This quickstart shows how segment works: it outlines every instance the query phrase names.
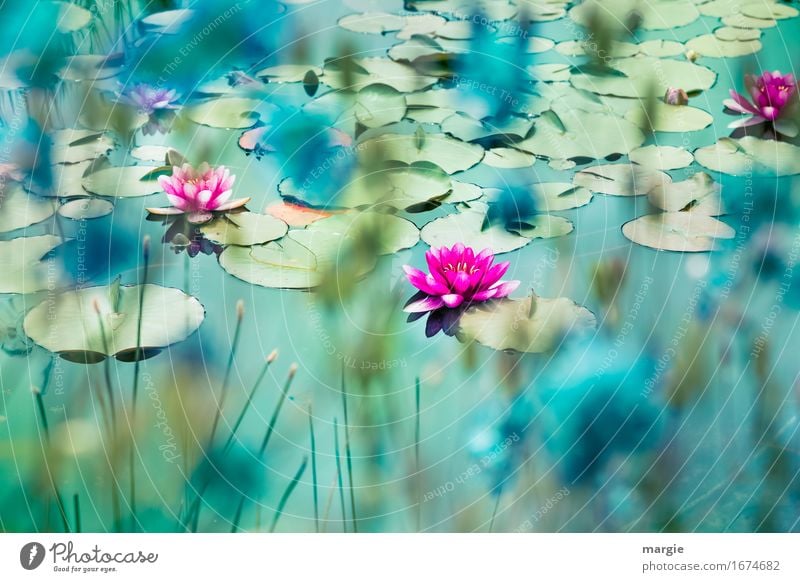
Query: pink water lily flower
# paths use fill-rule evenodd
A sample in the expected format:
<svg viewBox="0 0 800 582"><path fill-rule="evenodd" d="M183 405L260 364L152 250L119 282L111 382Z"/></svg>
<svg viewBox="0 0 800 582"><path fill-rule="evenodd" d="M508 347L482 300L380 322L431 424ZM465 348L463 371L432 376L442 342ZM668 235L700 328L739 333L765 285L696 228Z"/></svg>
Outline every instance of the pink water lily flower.
<svg viewBox="0 0 800 582"><path fill-rule="evenodd" d="M744 80L751 99L733 90L730 91L731 99L724 100L724 105L729 109L748 116L730 123L728 127L733 129L752 126L764 123L771 123L777 132L793 137L797 135L798 131L797 125L791 119L785 119L786 114L795 103L798 89L796 78L791 74L783 75L778 71L763 73L759 76L748 74Z"/></svg>
<svg viewBox="0 0 800 582"><path fill-rule="evenodd" d="M492 250L486 248L476 255L473 249L457 242L452 248L445 247L433 248L426 252L426 260L431 274L407 265L403 267L411 284L422 292L420 298L415 297L403 310L412 313L422 313L436 310L444 307L453 309L463 305L505 297L519 286L520 281L501 281L509 266L509 262L504 262L493 265L494 257Z"/></svg>
<svg viewBox="0 0 800 582"><path fill-rule="evenodd" d="M168 208L147 208L149 212L159 215L171 215L186 214L190 223L203 223L211 219L214 212L223 212L244 206L251 198L238 199L230 201L235 176L231 175L229 170L223 166L212 168L206 163L202 163L197 169L186 163L181 167L173 167L172 176L159 176L158 181L173 206Z"/></svg>

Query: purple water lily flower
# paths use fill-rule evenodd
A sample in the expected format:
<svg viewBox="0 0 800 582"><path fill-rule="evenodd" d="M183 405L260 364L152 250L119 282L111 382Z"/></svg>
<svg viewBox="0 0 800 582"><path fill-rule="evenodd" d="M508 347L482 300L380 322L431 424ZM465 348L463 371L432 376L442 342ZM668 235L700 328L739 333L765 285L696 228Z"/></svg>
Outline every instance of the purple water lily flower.
<svg viewBox="0 0 800 582"><path fill-rule="evenodd" d="M793 137L798 134L798 127L793 121L785 118L787 112L797 103L797 82L793 74L782 75L779 71L770 72L766 71L759 76L748 74L744 80L751 99L733 90L730 91L731 99L724 100L724 104L728 109L747 116L731 123L727 126L732 129L768 123L772 124L776 132Z"/></svg>
<svg viewBox="0 0 800 582"><path fill-rule="evenodd" d="M127 90L120 96L120 100L135 107L144 114L151 115L156 111L177 109L179 107L174 103L178 98L178 93L173 89L168 89L156 87L143 83L140 83Z"/></svg>
<svg viewBox="0 0 800 582"><path fill-rule="evenodd" d="M509 266L509 262L504 262L493 265L494 255L490 249L485 249L476 255L473 249L457 242L452 248L445 247L433 248L425 253L430 275L408 265L403 266L409 282L422 292L416 296L405 306L404 311L412 313L425 313L443 308L456 309L463 305L505 297L519 286L520 281L501 281Z"/></svg>

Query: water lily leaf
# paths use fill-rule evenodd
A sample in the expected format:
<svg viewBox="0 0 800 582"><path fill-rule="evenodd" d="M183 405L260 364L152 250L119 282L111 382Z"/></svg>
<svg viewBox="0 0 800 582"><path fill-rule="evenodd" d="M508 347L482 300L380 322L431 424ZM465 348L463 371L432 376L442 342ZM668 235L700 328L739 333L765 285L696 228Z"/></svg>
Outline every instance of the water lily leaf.
<svg viewBox="0 0 800 582"><path fill-rule="evenodd" d="M290 83L303 82L310 71L317 76L322 75L322 69L316 66L299 64L286 64L269 67L258 71L255 76L262 78L266 81L272 83Z"/></svg>
<svg viewBox="0 0 800 582"><path fill-rule="evenodd" d="M555 45L554 41L548 38L535 36L526 36L525 41L523 44L524 49L527 54L534 54L543 53L553 49ZM498 39L498 43L509 44L517 44L519 41L516 36L509 36Z"/></svg>
<svg viewBox="0 0 800 582"><path fill-rule="evenodd" d="M92 287L66 292L40 303L29 312L24 321L24 332L39 345L72 361L92 363L113 356L126 361L154 355L158 350L184 340L198 329L205 316L205 310L198 300L176 289L150 284L145 285L141 311L140 306L140 294L142 286L123 286L113 284L108 286ZM141 319L141 344L137 345L140 315Z"/></svg>
<svg viewBox="0 0 800 582"><path fill-rule="evenodd" d="M517 233L527 238L532 239L540 238L543 239L560 237L570 233L574 230L573 224L568 220L562 217L545 214L541 214L526 220L520 227L514 229Z"/></svg>
<svg viewBox="0 0 800 582"><path fill-rule="evenodd" d="M104 133L89 130L73 129L57 130L50 135L52 143L51 162L71 164L94 159L109 152L115 145L113 139Z"/></svg>
<svg viewBox="0 0 800 582"><path fill-rule="evenodd" d="M558 122L548 117L543 117L537 120L533 135L515 144L516 148L529 152L535 155L551 159L566 159L583 158L596 159L603 158L616 154L626 154L643 143L646 139L641 130L631 122L609 114L564 108L554 104L553 111L558 118Z"/></svg>
<svg viewBox="0 0 800 582"><path fill-rule="evenodd" d="M182 165L182 163L175 164L168 162L167 157L170 152L176 152L167 146L149 144L147 145L137 146L130 151L130 156L140 161L153 162L166 162L167 165Z"/></svg>
<svg viewBox="0 0 800 582"><path fill-rule="evenodd" d="M230 245L219 256L219 263L226 272L249 283L265 287L293 289L306 289L318 286L322 279L324 265L318 262L313 252L290 237L285 238L262 245L247 247Z"/></svg>
<svg viewBox="0 0 800 582"><path fill-rule="evenodd" d="M103 217L113 212L114 206L111 202L103 199L91 198L80 198L67 202L58 208L58 214L65 218L78 221L83 220L88 220Z"/></svg>
<svg viewBox="0 0 800 582"><path fill-rule="evenodd" d="M733 58L756 53L762 49L762 44L759 39L751 40L722 40L714 34L706 34L692 39L687 42L687 48L695 51L704 57L715 58Z"/></svg>
<svg viewBox="0 0 800 582"><path fill-rule="evenodd" d="M537 208L545 212L560 211L577 208L588 204L592 198L592 192L587 188L567 183L562 183L545 183L533 184L529 186L534 198Z"/></svg>
<svg viewBox="0 0 800 582"><path fill-rule="evenodd" d="M0 293L28 294L44 290L51 286L58 286L61 278L60 271L54 263L46 258L49 252L61 243L61 238L50 235L22 237L0 242Z"/></svg>
<svg viewBox="0 0 800 582"><path fill-rule="evenodd" d="M78 54L68 57L64 66L59 70L58 75L61 79L69 81L99 81L117 76L122 70L122 61L112 59L105 55Z"/></svg>
<svg viewBox="0 0 800 582"><path fill-rule="evenodd" d="M533 120L522 117L510 116L501 119L493 118L488 118L479 121L463 113L459 112L444 120L441 126L443 131L463 141L473 141L498 136L502 136L513 139L520 139L525 137L531 130L534 124Z"/></svg>
<svg viewBox="0 0 800 582"><path fill-rule="evenodd" d="M437 167L408 165L396 167L381 172L358 176L351 182L343 198L348 207L379 207L386 206L403 210L424 202L444 199L451 192L452 186L449 175Z"/></svg>
<svg viewBox="0 0 800 582"><path fill-rule="evenodd" d="M597 46L588 41L574 40L567 40L559 43L555 46L555 50L562 55L574 57L587 55L596 56ZM640 45L633 43L614 40L607 51L609 55L617 58L634 56L640 53Z"/></svg>
<svg viewBox="0 0 800 582"><path fill-rule="evenodd" d="M682 43L672 40L658 39L654 39L642 43L638 45L641 53L648 56L662 58L676 56L684 54L686 47Z"/></svg>
<svg viewBox="0 0 800 582"><path fill-rule="evenodd" d="M480 24L487 24L511 19L518 14L518 7L512 3L501 0L412 0L406 3L409 10L430 11L456 19L464 19L476 14L481 14ZM535 6L531 3L526 2L526 8Z"/></svg>
<svg viewBox="0 0 800 582"><path fill-rule="evenodd" d="M779 176L792 175L800 173L800 148L790 143L771 140L765 140L750 136L739 139L725 138L719 139L716 144L698 149L694 152L696 161L701 165L709 169L736 176L747 175L752 173L770 176Z"/></svg>
<svg viewBox="0 0 800 582"><path fill-rule="evenodd" d="M249 212L239 212L221 216L202 226L200 230L206 238L214 242L225 245L231 245L250 246L264 243L281 238L288 230L287 224L274 216Z"/></svg>
<svg viewBox="0 0 800 582"><path fill-rule="evenodd" d="M147 15L139 21L148 31L160 34L176 34L180 32L183 25L194 17L194 10L188 9L176 9L157 12Z"/></svg>
<svg viewBox="0 0 800 582"><path fill-rule="evenodd" d="M717 38L723 41L751 41L761 39L762 31L758 29L745 29L729 27L726 26L715 29L713 33Z"/></svg>
<svg viewBox="0 0 800 582"><path fill-rule="evenodd" d="M648 111L652 116L646 117L644 108L634 108L625 114L625 118L641 127L651 127L654 131L682 133L701 130L713 123L713 116L704 110L686 105L670 105L656 100Z"/></svg>
<svg viewBox="0 0 800 582"><path fill-rule="evenodd" d="M475 203L473 207L454 214L435 219L424 226L421 231L421 239L431 247L451 246L459 242L477 249L490 248L497 254L513 251L526 245L530 242L529 238L507 231L500 226L491 226L482 231L486 214L487 205Z"/></svg>
<svg viewBox="0 0 800 582"><path fill-rule="evenodd" d="M415 36L428 35L432 35L446 25L447 21L440 16L432 14L415 14L406 16L406 21L404 26L397 34L397 39L408 40Z"/></svg>
<svg viewBox="0 0 800 582"><path fill-rule="evenodd" d="M537 80L544 82L564 82L569 81L572 75L572 65L559 63L546 63L548 64L532 65L525 69Z"/></svg>
<svg viewBox="0 0 800 582"><path fill-rule="evenodd" d="M475 184L455 180L451 180L451 191L443 200L443 202L450 203L468 202L479 199L484 193L484 189Z"/></svg>
<svg viewBox="0 0 800 582"><path fill-rule="evenodd" d="M88 10L69 2L51 1L43 4L51 4L58 7L59 12L56 25L59 31L63 33L68 33L75 32L84 28L92 21L92 13Z"/></svg>
<svg viewBox="0 0 800 582"><path fill-rule="evenodd" d="M353 110L355 118L363 125L368 128L375 128L398 122L403 118L406 112L406 101L403 94L388 85L374 84L363 88L358 92Z"/></svg>
<svg viewBox="0 0 800 582"><path fill-rule="evenodd" d="M611 165L593 166L575 174L572 182L576 185L585 187L594 192L617 196L634 196L646 194L659 184L671 182L671 178L665 173L630 164L609 164Z"/></svg>
<svg viewBox="0 0 800 582"><path fill-rule="evenodd" d="M0 233L10 232L42 221L53 215L55 208L53 201L28 194L20 184L15 182L8 182L4 184L0 181Z"/></svg>
<svg viewBox="0 0 800 582"><path fill-rule="evenodd" d="M385 58L372 57L361 59L339 59L326 63L323 71L322 82L335 89L344 89L352 91L358 91L370 85L377 84L387 85L403 93L408 93L422 90L436 83L438 79L430 76L422 75L412 66Z"/></svg>
<svg viewBox="0 0 800 582"><path fill-rule="evenodd" d="M596 327L596 318L590 311L563 297L550 299L536 296L518 300L508 298L471 306L460 317L456 334L460 341L476 341L483 345L497 350L534 353L543 353L555 350L568 335L583 335L591 333Z"/></svg>
<svg viewBox="0 0 800 582"><path fill-rule="evenodd" d="M304 227L318 220L332 215L331 212L326 211L283 201L269 205L265 210L265 212L281 220L290 226Z"/></svg>
<svg viewBox="0 0 800 582"><path fill-rule="evenodd" d="M721 20L724 25L737 28L752 28L765 29L777 26L777 21L773 19L765 19L753 18L740 13L738 13L725 15Z"/></svg>
<svg viewBox="0 0 800 582"><path fill-rule="evenodd" d="M614 30L622 32L628 32L627 26L631 19L631 15L635 12L640 19L640 26L645 30L667 30L687 25L695 21L701 15L693 0L649 0L644 3L634 0L587 0L570 9L569 15L575 22L587 28L596 27L603 27L607 30Z"/></svg>
<svg viewBox="0 0 800 582"><path fill-rule="evenodd" d="M196 123L210 127L230 129L242 129L251 127L257 123L259 116L257 109L263 104L259 100L235 97L227 97L208 100L198 104L185 107L183 111L187 117Z"/></svg>
<svg viewBox="0 0 800 582"><path fill-rule="evenodd" d="M645 98L654 91L656 95L663 95L669 87L680 87L690 93L708 90L714 83L717 75L711 69L686 61L640 56L615 60L611 67L624 75L612 75L601 76L582 74L572 74L570 81L575 87L599 94L633 98L634 97Z"/></svg>
<svg viewBox="0 0 800 582"><path fill-rule="evenodd" d="M723 222L701 213L691 212L664 212L640 217L623 225L622 230L625 237L637 244L660 250L684 252L701 252L713 250L718 246L717 239L732 239L735 235L735 230Z"/></svg>
<svg viewBox="0 0 800 582"><path fill-rule="evenodd" d="M499 147L497 148L492 148L486 151L483 161L485 165L495 168L503 168L508 169L529 167L534 165L536 161L536 157L530 153L512 148Z"/></svg>
<svg viewBox="0 0 800 582"><path fill-rule="evenodd" d="M469 169L481 161L484 155L484 151L482 147L443 135L427 135L422 146L418 148L418 141L414 135L402 134L385 134L361 143L358 148L367 159L378 159L398 161L409 165L419 162L427 162L437 166L449 174Z"/></svg>
<svg viewBox="0 0 800 582"><path fill-rule="evenodd" d="M406 25L406 19L402 16L381 12L371 12L373 13L350 14L339 19L338 24L343 28L354 32L370 34L383 34L398 31Z"/></svg>
<svg viewBox="0 0 800 582"><path fill-rule="evenodd" d="M629 157L630 161L650 169L666 171L683 168L689 166L694 160L693 155L682 147L668 146L649 145L637 149L630 152Z"/></svg>
<svg viewBox="0 0 800 582"><path fill-rule="evenodd" d="M100 196L115 197L137 197L162 192L162 188L154 177L152 177L153 171L159 169L148 166L123 166L106 168L84 176L82 180L83 187L86 191Z"/></svg>
<svg viewBox="0 0 800 582"><path fill-rule="evenodd" d="M720 186L708 173L700 172L693 175L690 179L678 182L659 184L648 193L648 200L656 207L669 212L688 211L701 213L710 216L716 216L724 214L720 192Z"/></svg>
<svg viewBox="0 0 800 582"><path fill-rule="evenodd" d="M783 3L758 1L760 2L752 2L745 4L741 7L741 13L746 16L759 19L772 19L779 20L797 17L800 12L795 8Z"/></svg>

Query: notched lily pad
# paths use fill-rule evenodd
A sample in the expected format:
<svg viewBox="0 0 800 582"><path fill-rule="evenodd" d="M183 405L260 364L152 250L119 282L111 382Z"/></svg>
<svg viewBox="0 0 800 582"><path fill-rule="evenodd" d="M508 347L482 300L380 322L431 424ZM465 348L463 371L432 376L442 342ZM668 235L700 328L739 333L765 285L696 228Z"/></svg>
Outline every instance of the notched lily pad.
<svg viewBox="0 0 800 582"><path fill-rule="evenodd" d="M672 182L670 177L663 172L652 170L631 164L610 164L612 165L593 166L575 174L573 181L574 185L582 186L594 192L617 196L634 196L646 194L659 184Z"/></svg>
<svg viewBox="0 0 800 582"><path fill-rule="evenodd" d="M35 196L26 192L22 185L16 182L9 182L4 184L0 183L0 233L10 232L19 229L41 222L54 214L55 208L53 201Z"/></svg>
<svg viewBox="0 0 800 582"><path fill-rule="evenodd" d="M249 212L238 212L220 216L199 228L204 236L210 241L225 245L231 245L250 246L264 243L281 238L287 233L288 227L286 223L272 215Z"/></svg>
<svg viewBox="0 0 800 582"><path fill-rule="evenodd" d="M47 257L50 252L62 242L60 237L50 235L22 237L0 242L0 293L26 294L41 291L47 289L51 286L58 287L62 281L62 272L56 261Z"/></svg>
<svg viewBox="0 0 800 582"><path fill-rule="evenodd" d="M216 128L233 129L242 129L251 127L256 124L260 116L257 110L263 104L259 100L235 97L213 99L184 108L183 113L190 119L196 123Z"/></svg>
<svg viewBox="0 0 800 582"><path fill-rule="evenodd" d="M736 176L752 174L768 176L779 176L794 175L800 173L800 147L787 142L760 139L752 136L747 136L740 139L720 138L716 144L698 149L694 152L696 161L701 165L709 169Z"/></svg>
<svg viewBox="0 0 800 582"><path fill-rule="evenodd" d="M512 251L527 245L531 239L516 233L509 232L500 226L493 226L483 229L487 206L476 202L473 207L454 214L435 219L424 226L421 231L421 237L423 241L432 247L451 246L457 243L462 243L477 249L490 248L496 253L503 253Z"/></svg>
<svg viewBox="0 0 800 582"><path fill-rule="evenodd" d="M563 297L551 299L531 296L525 299L517 300L508 298L471 306L460 317L456 334L460 341L474 341L496 350L533 353L546 353L554 350L569 336L577 335L582 336L590 334L596 329L596 318L590 311Z"/></svg>
<svg viewBox="0 0 800 582"><path fill-rule="evenodd" d="M698 212L666 212L658 214L645 215L623 225L622 230L625 237L637 244L660 250L683 252L702 252L714 250L718 247L718 239L732 239L735 235L735 230L728 225L714 218Z"/></svg>
<svg viewBox="0 0 800 582"><path fill-rule="evenodd" d="M409 165L419 162L427 162L439 167L449 174L469 169L481 161L484 155L484 151L482 147L439 134L384 134L361 143L358 148L362 155L370 159L381 159L389 161L399 161Z"/></svg>
<svg viewBox="0 0 800 582"><path fill-rule="evenodd" d="M122 286L117 282L107 286L93 287L65 292L34 307L25 318L23 326L26 334L39 345L71 361L90 363L101 361L106 357L116 357L124 362L152 356L163 348L184 340L197 330L205 317L204 308L197 299L177 289L148 284L144 286ZM141 343L137 344L141 314ZM143 289L144 293L140 312L140 293Z"/></svg>
<svg viewBox="0 0 800 582"><path fill-rule="evenodd" d="M89 192L101 196L126 198L127 197L137 197L150 195L163 191L153 172L160 168L147 166L123 166L105 168L89 174L82 178L82 187Z"/></svg>

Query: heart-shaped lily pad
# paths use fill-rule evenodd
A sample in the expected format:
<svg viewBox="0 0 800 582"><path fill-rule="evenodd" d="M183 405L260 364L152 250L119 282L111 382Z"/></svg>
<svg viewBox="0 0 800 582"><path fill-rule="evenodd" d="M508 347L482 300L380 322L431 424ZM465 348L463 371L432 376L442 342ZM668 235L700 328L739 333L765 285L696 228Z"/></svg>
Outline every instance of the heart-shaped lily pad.
<svg viewBox="0 0 800 582"><path fill-rule="evenodd" d="M10 232L42 221L53 215L55 208L53 201L28 194L18 182L9 182L4 184L0 181L0 233Z"/></svg>
<svg viewBox="0 0 800 582"><path fill-rule="evenodd" d="M693 175L690 179L679 182L667 183L658 185L648 193L648 200L656 207L669 212L688 211L697 212L711 216L716 216L724 214L720 192L720 185L714 181L712 177L706 173L700 172Z"/></svg>
<svg viewBox="0 0 800 582"><path fill-rule="evenodd" d="M423 241L432 247L451 246L459 242L477 249L489 248L498 254L512 251L527 245L531 239L515 233L509 232L499 226L491 226L482 230L486 214L486 204L475 204L472 208L433 220L423 227L420 234Z"/></svg>
<svg viewBox="0 0 800 582"><path fill-rule="evenodd" d="M150 284L143 286L125 286L116 283L106 286L85 288L63 293L34 307L24 319L24 332L39 345L71 361L93 363L112 356L125 361L129 361L153 355L159 350L185 339L199 328L205 316L204 308L197 299L176 289ZM141 322L141 343L137 345L140 318ZM144 293L140 311L140 293L143 289Z"/></svg>
<svg viewBox="0 0 800 582"><path fill-rule="evenodd" d="M0 293L26 294L44 290L51 286L56 287L61 283L61 272L55 261L47 260L46 255L61 243L61 238L50 235L22 237L0 242Z"/></svg>
<svg viewBox="0 0 800 582"><path fill-rule="evenodd" d="M443 135L433 134L385 134L362 142L358 147L362 155L369 159L380 159L390 161L399 161L409 165L419 162L426 162L434 164L449 174L469 169L481 161L484 155L484 151L482 147Z"/></svg>
<svg viewBox="0 0 800 582"><path fill-rule="evenodd" d="M693 155L682 147L670 146L666 146L648 145L637 149L630 152L629 159L635 163L650 169L666 171L683 168L689 166L694 160Z"/></svg>
<svg viewBox="0 0 800 582"><path fill-rule="evenodd" d="M609 164L611 165L593 166L575 174L573 181L574 185L582 186L594 192L617 196L634 196L646 194L659 184L671 182L670 177L662 172L630 164Z"/></svg>
<svg viewBox="0 0 800 582"><path fill-rule="evenodd" d="M230 129L242 129L252 127L259 119L258 108L262 106L262 102L254 99L235 97L211 99L201 103L184 108L184 114L190 119L196 123L210 127Z"/></svg>
<svg viewBox="0 0 800 582"><path fill-rule="evenodd" d="M82 184L84 189L89 192L100 196L115 197L137 197L150 195L163 191L153 173L158 168L147 166L123 166L105 168L82 177Z"/></svg>
<svg viewBox="0 0 800 582"><path fill-rule="evenodd" d="M590 311L563 297L551 299L532 296L525 299L517 300L507 298L469 307L461 316L458 323L457 336L461 341L476 341L481 344L497 350L533 353L541 353L553 351L569 336L591 334L596 327L596 318Z"/></svg>
<svg viewBox="0 0 800 582"><path fill-rule="evenodd" d="M779 176L792 175L800 173L800 147L787 142L760 139L752 136L747 136L740 139L720 138L715 145L700 148L694 152L696 161L701 165L712 170L737 176L752 174L752 173L769 176Z"/></svg>
<svg viewBox="0 0 800 582"><path fill-rule="evenodd" d="M656 100L647 110L647 116L644 108L634 108L626 113L625 118L643 128L649 127L656 131L664 132L683 133L702 130L713 123L713 116L704 110L686 105L670 105Z"/></svg>
<svg viewBox="0 0 800 582"><path fill-rule="evenodd" d="M660 250L684 252L701 252L713 250L718 246L717 239L732 239L735 235L735 230L728 225L703 213L687 211L689 212L667 212L642 216L623 225L622 232L628 239L637 244Z"/></svg>
<svg viewBox="0 0 800 582"><path fill-rule="evenodd" d="M249 212L239 212L226 214L218 217L199 228L204 236L213 242L225 245L231 245L250 246L264 243L281 238L287 233L288 227L286 223L272 215Z"/></svg>

